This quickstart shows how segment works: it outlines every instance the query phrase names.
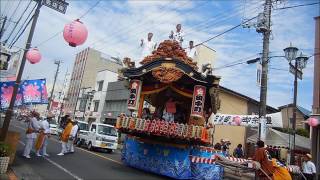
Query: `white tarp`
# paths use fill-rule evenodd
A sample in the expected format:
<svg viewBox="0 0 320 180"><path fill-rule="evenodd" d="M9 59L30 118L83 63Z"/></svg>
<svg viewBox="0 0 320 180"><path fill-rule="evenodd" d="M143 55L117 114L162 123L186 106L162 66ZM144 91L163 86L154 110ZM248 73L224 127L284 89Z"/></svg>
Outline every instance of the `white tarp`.
<svg viewBox="0 0 320 180"><path fill-rule="evenodd" d="M235 115L225 114L221 114L217 113L219 114L211 114L210 119L209 117L208 123L210 123L216 125L238 125L234 122L234 118L239 117L241 118L241 121L240 126L247 126L254 127L258 127L259 123L259 116L257 115ZM283 128L282 117L282 116L281 112L276 112L278 113L267 114L266 119L266 125L269 127L279 127Z"/></svg>

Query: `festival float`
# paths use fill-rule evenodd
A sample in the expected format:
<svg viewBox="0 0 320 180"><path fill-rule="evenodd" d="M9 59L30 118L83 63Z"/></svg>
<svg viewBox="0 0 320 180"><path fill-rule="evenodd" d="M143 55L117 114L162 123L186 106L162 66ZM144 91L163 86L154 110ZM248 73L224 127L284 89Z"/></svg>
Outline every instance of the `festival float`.
<svg viewBox="0 0 320 180"><path fill-rule="evenodd" d="M131 112L131 116L120 115L117 120L116 126L121 133L127 134L124 144L122 154L122 160L126 165L147 171L178 179L191 179L195 178L216 179L222 179L223 168L210 160L217 152L208 150L212 148L213 129L207 122L210 113L216 113L219 106L219 99L218 94L220 77L215 76L209 73L205 74L198 71L197 65L186 53L180 46L178 42L170 40L164 40L151 55L146 57L140 62L142 66L135 68L129 58L125 59L126 68L121 71L121 77L129 82L129 91L128 108ZM143 108L145 100L155 108L155 113L151 116L143 118ZM165 119L163 114L167 112L175 113L173 119ZM197 162L197 158L202 160Z"/></svg>
<svg viewBox="0 0 320 180"><path fill-rule="evenodd" d="M142 66L136 68L133 62L128 58L124 58L124 63L127 67L119 72L119 79L125 80L129 90L129 97L127 102L128 108L131 112L129 116L122 114L117 118L116 127L120 132L127 135L122 150L122 160L124 164L136 168L177 179L223 179L224 167L227 167L238 174L250 172L254 174L256 170L262 171L261 167L259 163L251 160L231 157L227 157L220 151L216 151L213 147L213 124L224 124L238 126L256 126L259 120L256 116L251 117L235 115L219 115L217 111L220 105L219 94L219 85L220 77L211 74L212 69L208 68L205 64L199 72L197 64L191 58L187 57L186 52L180 46L178 42L170 40L164 40L151 55L146 57L140 62ZM279 173L275 173L277 177L290 177L289 172L296 174L301 174L298 166L284 166L274 159L274 165ZM152 105L155 109L153 115L145 116L144 105L144 101ZM279 126L271 122L269 117L266 123L272 126ZM174 116L166 116L168 112L174 114Z"/></svg>

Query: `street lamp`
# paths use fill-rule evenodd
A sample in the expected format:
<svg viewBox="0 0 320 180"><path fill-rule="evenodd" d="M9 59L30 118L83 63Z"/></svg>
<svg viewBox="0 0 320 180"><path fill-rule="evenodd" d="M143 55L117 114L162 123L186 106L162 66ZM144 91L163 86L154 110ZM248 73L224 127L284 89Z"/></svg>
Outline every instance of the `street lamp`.
<svg viewBox="0 0 320 180"><path fill-rule="evenodd" d="M291 155L290 160L291 164L293 164L295 159L294 158L295 143L296 125L296 119L297 99L297 90L298 82L297 80L298 78L302 80L302 69L304 69L306 67L307 61L309 58L301 53L299 57L296 57L299 49L295 47L292 46L290 42L290 46L284 49L285 57L288 60L290 68L290 72L294 74L294 91L293 110L292 124L293 134L293 145L291 151ZM293 64L294 62L294 66Z"/></svg>

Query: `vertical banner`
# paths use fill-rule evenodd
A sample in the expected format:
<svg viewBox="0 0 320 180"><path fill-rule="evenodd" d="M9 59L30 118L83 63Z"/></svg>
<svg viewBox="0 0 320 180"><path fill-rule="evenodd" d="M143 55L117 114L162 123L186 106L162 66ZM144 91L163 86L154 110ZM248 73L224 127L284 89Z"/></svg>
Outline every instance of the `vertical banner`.
<svg viewBox="0 0 320 180"><path fill-rule="evenodd" d="M261 81L262 69L262 65L259 63L257 63L256 78L256 82L258 87L262 86L261 85Z"/></svg>
<svg viewBox="0 0 320 180"><path fill-rule="evenodd" d="M200 85L196 85L195 87L194 85L193 97L191 111L191 116L195 117L199 117L202 118L203 116L203 112L205 100L206 91L206 87Z"/></svg>
<svg viewBox="0 0 320 180"><path fill-rule="evenodd" d="M132 80L130 81L130 85L129 98L127 103L128 105L128 109L131 110L137 110L138 108L139 100L141 91L142 81L138 80Z"/></svg>
<svg viewBox="0 0 320 180"><path fill-rule="evenodd" d="M267 130L267 123L266 125L267 121L266 118L262 117L260 119L260 125L261 123L260 128L261 128L260 132L261 132L260 138L263 142L264 141L266 140Z"/></svg>

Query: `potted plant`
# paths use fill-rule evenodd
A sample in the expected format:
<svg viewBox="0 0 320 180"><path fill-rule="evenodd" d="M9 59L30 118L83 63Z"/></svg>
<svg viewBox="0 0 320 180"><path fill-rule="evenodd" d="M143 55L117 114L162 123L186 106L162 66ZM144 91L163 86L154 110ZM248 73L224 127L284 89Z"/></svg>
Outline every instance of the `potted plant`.
<svg viewBox="0 0 320 180"><path fill-rule="evenodd" d="M7 172L7 170L10 158L10 147L9 145L4 143L5 142L0 142L0 174L3 174Z"/></svg>

